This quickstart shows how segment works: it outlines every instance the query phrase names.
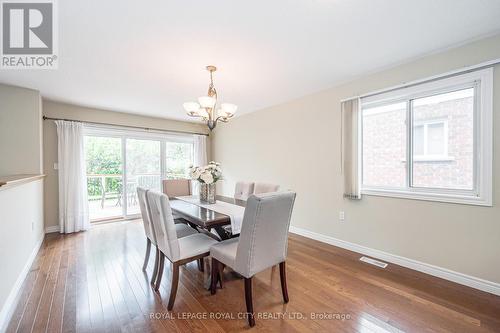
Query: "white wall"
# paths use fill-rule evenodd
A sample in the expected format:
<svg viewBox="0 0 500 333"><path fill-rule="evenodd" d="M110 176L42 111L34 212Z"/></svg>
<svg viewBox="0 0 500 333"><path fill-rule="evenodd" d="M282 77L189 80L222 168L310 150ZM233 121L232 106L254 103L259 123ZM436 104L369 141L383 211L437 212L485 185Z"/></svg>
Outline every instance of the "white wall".
<svg viewBox="0 0 500 333"><path fill-rule="evenodd" d="M9 313L13 310L12 305L18 290L24 279L33 259L36 254L44 236L43 210L43 179L3 189L0 186L0 331L2 331L2 326L8 318Z"/></svg>
<svg viewBox="0 0 500 333"><path fill-rule="evenodd" d="M345 200L342 196L342 176L340 172L340 100L346 98L469 66L500 57L500 35L420 59L404 65L366 76L334 88L236 118L216 129L212 144L214 160L222 163L225 178L218 190L224 194L233 195L236 180L275 182L298 193L291 226L308 230L320 234L487 280L500 283L500 163L500 66L496 66L494 80L494 207L484 207L369 196L364 196L360 202ZM341 224L338 219L339 211L345 211L346 221Z"/></svg>
<svg viewBox="0 0 500 333"><path fill-rule="evenodd" d="M31 261L43 239L44 232L43 211L43 180L39 180L19 185L0 187L0 332L11 308L13 299L31 264ZM42 129L41 100L39 92L34 90L0 84L0 176L6 176L20 174L40 174L42 170Z"/></svg>
<svg viewBox="0 0 500 333"><path fill-rule="evenodd" d="M42 149L41 100L39 92L34 90L12 86L0 84L0 151L1 155L0 164L0 176L4 175L21 174L40 174L42 170Z"/></svg>

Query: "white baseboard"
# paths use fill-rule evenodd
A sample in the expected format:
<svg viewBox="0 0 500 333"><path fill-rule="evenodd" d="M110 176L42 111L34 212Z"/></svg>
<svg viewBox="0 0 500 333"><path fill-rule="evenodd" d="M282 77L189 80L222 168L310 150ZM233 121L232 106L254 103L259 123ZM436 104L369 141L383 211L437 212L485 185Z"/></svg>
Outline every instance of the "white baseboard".
<svg viewBox="0 0 500 333"><path fill-rule="evenodd" d="M447 280L500 296L500 283L489 281L457 272L444 268L421 262L415 260L392 254L335 238L297 227L290 226L290 232L328 244L332 245L385 261L401 266L418 271Z"/></svg>
<svg viewBox="0 0 500 333"><path fill-rule="evenodd" d="M11 290L0 312L0 332L4 332L9 321L15 308L15 304L16 298L19 292L24 281L27 276L34 261L43 242L44 238L42 236L33 249L33 250L23 268Z"/></svg>
<svg viewBox="0 0 500 333"><path fill-rule="evenodd" d="M45 228L45 233L48 234L46 233L51 233L60 232L60 228L59 225L55 225L57 226L49 226Z"/></svg>

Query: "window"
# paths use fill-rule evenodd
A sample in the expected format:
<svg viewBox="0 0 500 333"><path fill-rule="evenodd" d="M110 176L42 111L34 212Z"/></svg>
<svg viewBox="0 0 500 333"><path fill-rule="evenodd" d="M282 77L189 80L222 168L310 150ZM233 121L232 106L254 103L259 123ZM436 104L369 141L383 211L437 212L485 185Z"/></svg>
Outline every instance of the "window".
<svg viewBox="0 0 500 333"><path fill-rule="evenodd" d="M193 164L194 154L194 138L190 135L172 135L154 132L133 131L116 128L106 128L99 126L87 125L85 129L85 142L84 149L86 160L87 188L91 221L105 220L113 218L134 217L140 213L136 192L137 186L155 190L161 190L161 179L188 178L188 167Z"/></svg>
<svg viewBox="0 0 500 333"><path fill-rule="evenodd" d="M422 121L413 125L413 145L414 161L437 161L449 159L447 154L448 150L448 120L439 120L435 121Z"/></svg>
<svg viewBox="0 0 500 333"><path fill-rule="evenodd" d="M487 69L415 85L368 97L361 99L361 138L360 142L361 160L361 175L362 193L366 194L484 205L491 205L492 132L492 69Z"/></svg>

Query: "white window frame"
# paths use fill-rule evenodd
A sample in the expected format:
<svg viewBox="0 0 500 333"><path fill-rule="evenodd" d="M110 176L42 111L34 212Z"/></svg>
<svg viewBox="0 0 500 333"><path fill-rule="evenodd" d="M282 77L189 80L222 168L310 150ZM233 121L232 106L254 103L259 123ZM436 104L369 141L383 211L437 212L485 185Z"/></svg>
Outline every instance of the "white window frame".
<svg viewBox="0 0 500 333"><path fill-rule="evenodd" d="M146 140L159 141L160 143L160 168L161 180L167 179L167 170L166 143L170 142L189 143L193 145L192 154L193 154L192 159L194 162L195 153L194 135L188 134L167 133L153 130L141 130L127 129L122 127L101 125L85 124L83 134L85 136L107 137L120 138L122 147L121 149L122 157L122 181L125 185L127 182L126 163L127 158L126 149L126 139ZM128 214L127 200L124 200L122 207L122 218L127 219L133 219L139 217L141 214ZM124 195L126 197L126 186L123 187Z"/></svg>
<svg viewBox="0 0 500 333"><path fill-rule="evenodd" d="M493 93L493 68L487 68L461 74L457 74L450 77L435 79L419 84L413 84L408 87L368 96L361 99L361 109L371 107L398 102L407 102L407 133L406 166L406 186L402 188L395 188L379 186L368 186L363 184L363 159L361 155L359 166L361 193L365 195L371 195L423 200L475 205L492 206L492 171L493 149L492 133ZM413 154L413 142L411 109L410 105L414 99L460 90L474 87L474 145L473 190L468 190L437 188L430 188L414 187L412 183L412 172L414 159ZM358 151L362 154L363 136L362 123L363 115L359 119L360 134ZM419 162L418 157L414 162Z"/></svg>

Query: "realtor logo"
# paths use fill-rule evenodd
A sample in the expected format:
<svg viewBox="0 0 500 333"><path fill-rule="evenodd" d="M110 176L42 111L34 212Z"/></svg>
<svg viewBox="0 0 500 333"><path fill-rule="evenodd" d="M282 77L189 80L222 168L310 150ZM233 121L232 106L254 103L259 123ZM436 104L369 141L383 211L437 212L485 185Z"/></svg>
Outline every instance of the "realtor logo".
<svg viewBox="0 0 500 333"><path fill-rule="evenodd" d="M54 1L50 0L41 1L33 0L28 2L23 1L5 0L1 2L2 35L1 69L53 69L57 68L56 42L55 7Z"/></svg>

